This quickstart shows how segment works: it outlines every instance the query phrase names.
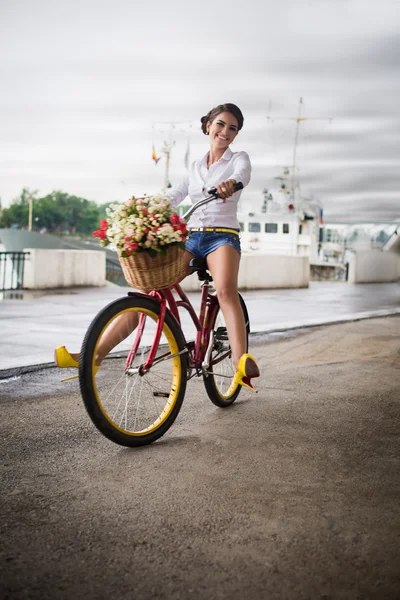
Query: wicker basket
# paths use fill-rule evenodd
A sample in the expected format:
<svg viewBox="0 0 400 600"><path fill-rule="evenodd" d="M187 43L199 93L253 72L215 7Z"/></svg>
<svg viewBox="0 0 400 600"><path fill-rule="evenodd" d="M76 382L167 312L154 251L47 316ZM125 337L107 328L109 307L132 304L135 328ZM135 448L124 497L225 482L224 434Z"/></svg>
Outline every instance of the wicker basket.
<svg viewBox="0 0 400 600"><path fill-rule="evenodd" d="M133 256L126 258L118 257L126 280L129 285L146 293L153 290L166 288L172 286L185 276L184 260L185 252L178 245L173 245L169 247L165 256L158 254L153 258L146 252L141 252Z"/></svg>

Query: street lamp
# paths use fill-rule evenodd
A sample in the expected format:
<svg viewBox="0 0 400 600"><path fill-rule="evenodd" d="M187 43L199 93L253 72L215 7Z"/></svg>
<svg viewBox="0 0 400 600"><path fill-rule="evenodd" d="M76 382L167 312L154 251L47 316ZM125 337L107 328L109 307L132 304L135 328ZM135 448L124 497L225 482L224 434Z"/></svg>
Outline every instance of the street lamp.
<svg viewBox="0 0 400 600"><path fill-rule="evenodd" d="M32 231L32 221L33 203L33 198L31 194L30 193L28 197L29 207L29 212L28 227L28 231Z"/></svg>

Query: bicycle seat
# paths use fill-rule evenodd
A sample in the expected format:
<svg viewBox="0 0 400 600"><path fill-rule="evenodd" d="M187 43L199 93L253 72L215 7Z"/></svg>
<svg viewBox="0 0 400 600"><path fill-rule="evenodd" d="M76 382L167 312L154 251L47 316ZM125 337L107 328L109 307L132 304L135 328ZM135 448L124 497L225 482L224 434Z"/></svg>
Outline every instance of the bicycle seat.
<svg viewBox="0 0 400 600"><path fill-rule="evenodd" d="M208 269L207 262L205 258L204 259L196 258L192 258L189 264L190 267L193 271L206 270Z"/></svg>
<svg viewBox="0 0 400 600"><path fill-rule="evenodd" d="M193 272L197 272L198 278L201 281L206 281L210 282L213 281L212 277L208 271L208 268L206 259L194 258L190 260L189 266Z"/></svg>

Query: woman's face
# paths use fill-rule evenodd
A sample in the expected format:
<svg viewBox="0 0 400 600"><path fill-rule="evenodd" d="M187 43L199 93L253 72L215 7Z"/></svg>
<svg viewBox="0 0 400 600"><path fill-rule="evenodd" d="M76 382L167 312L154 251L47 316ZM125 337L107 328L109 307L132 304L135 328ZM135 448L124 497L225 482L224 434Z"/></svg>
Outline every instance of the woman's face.
<svg viewBox="0 0 400 600"><path fill-rule="evenodd" d="M225 150L234 140L238 132L238 122L235 116L228 112L222 112L214 119L212 123L208 122L207 125L207 130L209 133L211 147L217 150Z"/></svg>

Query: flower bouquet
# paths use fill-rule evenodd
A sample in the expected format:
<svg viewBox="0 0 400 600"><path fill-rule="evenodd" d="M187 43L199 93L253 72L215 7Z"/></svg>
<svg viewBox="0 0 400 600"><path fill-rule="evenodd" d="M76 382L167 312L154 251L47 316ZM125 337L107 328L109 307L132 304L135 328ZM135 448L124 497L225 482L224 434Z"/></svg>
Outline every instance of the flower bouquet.
<svg viewBox="0 0 400 600"><path fill-rule="evenodd" d="M100 229L94 232L92 236L100 238L101 246L110 245L117 250L122 269L128 284L146 292L171 286L184 276L184 251L187 234L186 222L172 209L168 198L162 195L139 197L134 197L120 204L114 204L106 209L107 219L100 222Z"/></svg>

